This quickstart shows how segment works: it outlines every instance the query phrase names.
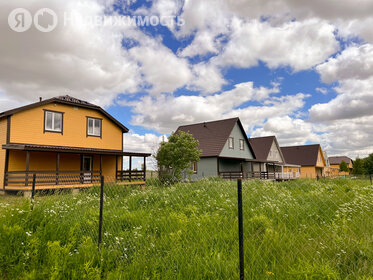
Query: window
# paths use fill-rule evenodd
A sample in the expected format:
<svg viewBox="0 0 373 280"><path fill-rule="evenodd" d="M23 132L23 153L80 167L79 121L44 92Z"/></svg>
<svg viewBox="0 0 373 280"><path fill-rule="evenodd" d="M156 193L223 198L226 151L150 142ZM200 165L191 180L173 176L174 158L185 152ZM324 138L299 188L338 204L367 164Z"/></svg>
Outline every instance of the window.
<svg viewBox="0 0 373 280"><path fill-rule="evenodd" d="M192 165L193 173L197 173L197 162L193 162Z"/></svg>
<svg viewBox="0 0 373 280"><path fill-rule="evenodd" d="M233 137L229 137L228 141L228 145L229 149L234 149L234 138Z"/></svg>
<svg viewBox="0 0 373 280"><path fill-rule="evenodd" d="M239 146L240 150L244 150L244 139L240 139L239 142Z"/></svg>
<svg viewBox="0 0 373 280"><path fill-rule="evenodd" d="M87 136L92 136L99 137L103 136L101 135L102 129L102 120L100 119L95 118L87 117Z"/></svg>
<svg viewBox="0 0 373 280"><path fill-rule="evenodd" d="M49 111L45 111L44 126L44 131L62 133L63 127L63 113L59 112Z"/></svg>

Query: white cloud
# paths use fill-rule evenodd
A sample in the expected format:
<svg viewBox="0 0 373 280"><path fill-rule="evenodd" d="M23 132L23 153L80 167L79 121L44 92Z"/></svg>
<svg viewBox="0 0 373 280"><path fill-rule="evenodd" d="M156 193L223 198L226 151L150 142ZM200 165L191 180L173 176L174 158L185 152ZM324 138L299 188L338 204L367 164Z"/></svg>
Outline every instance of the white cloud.
<svg viewBox="0 0 373 280"><path fill-rule="evenodd" d="M157 43L152 40L148 40L154 45L149 46L148 44L132 48L129 52L136 60L140 62L140 69L144 74L144 78L152 87L150 90L151 93L156 94L164 92L172 92L181 87L189 83L192 77L192 73L186 60L179 58L168 49L161 44Z"/></svg>
<svg viewBox="0 0 373 280"><path fill-rule="evenodd" d="M369 116L373 115L373 78L366 80L345 80L340 82L340 86L334 89L339 93L338 96L327 103L313 105L309 111L310 117L311 120L317 122L327 122L340 119L347 119L356 118L364 116Z"/></svg>
<svg viewBox="0 0 373 280"><path fill-rule="evenodd" d="M251 67L257 65L259 60L263 61L271 68L275 68L283 66L290 66L296 71L308 69L322 62L339 49L339 45L334 36L334 27L326 22L315 19L311 19L300 22L294 21L285 23L278 26L273 26L268 22L264 22L257 20L246 22L235 20L232 25L232 33L230 36L230 40L219 56L213 59L216 64L224 67L233 66L244 68Z"/></svg>
<svg viewBox="0 0 373 280"><path fill-rule="evenodd" d="M354 79L367 79L373 76L373 45L369 44L363 44L365 45L357 46L355 45L347 48L340 54L336 58L331 58L326 62L316 67L316 69L320 74L323 82L328 83L334 82L339 80Z"/></svg>
<svg viewBox="0 0 373 280"><path fill-rule="evenodd" d="M323 87L319 88L321 87L317 88L316 87L316 91L322 93L324 95L328 94L328 90L325 88Z"/></svg>
<svg viewBox="0 0 373 280"><path fill-rule="evenodd" d="M69 14L73 12L82 16L91 17L103 15L107 7L102 1L60 1L54 0L47 3L40 1L22 1L0 2L0 35L2 39L0 46L0 88L6 95L8 99L14 99L24 103L36 100L38 96L49 97L59 95L69 94L104 105L109 105L118 93L135 92L140 81L140 74L136 63L128 55L121 45L121 41L123 37L123 29L115 26L103 26L70 24L64 25L64 13ZM26 32L20 33L13 32L8 26L7 21L8 13L16 7L23 7L33 12L45 5L57 12L59 19L59 25L55 31L48 33L42 33L33 28Z"/></svg>
<svg viewBox="0 0 373 280"><path fill-rule="evenodd" d="M125 104L132 106L134 115L132 120L132 124L139 125L152 129L162 133L169 133L175 130L179 125L184 124L214 120L223 118L236 117L240 117L248 128L252 128L256 124L264 122L268 118L272 116L282 116L293 113L304 106L304 99L309 96L302 93L292 96L273 97L272 95L279 92L278 85L275 84L273 88L254 87L252 82L237 84L234 89L222 93L209 96L185 96L161 95L157 97L145 96L139 101ZM245 105L246 102L255 102L263 104L261 106Z"/></svg>
<svg viewBox="0 0 373 280"><path fill-rule="evenodd" d="M192 90L199 91L204 94L208 94L220 91L221 87L227 83L220 71L217 67L202 62L193 66L193 72L194 76L189 85L188 84L188 88Z"/></svg>
<svg viewBox="0 0 373 280"><path fill-rule="evenodd" d="M204 55L212 53L212 54L216 54L219 52L218 47L218 43L215 39L215 34L212 33L206 30L200 32L198 32L195 37L192 43L185 48L179 53L183 57L193 57L197 55L203 56Z"/></svg>
<svg viewBox="0 0 373 280"><path fill-rule="evenodd" d="M276 135L279 142L280 146L301 145L305 144L308 142L314 142L316 143L320 141L320 137L314 132L314 128L312 124L303 120L299 119L294 119L288 116L283 116L281 117L274 117L270 118L265 122L263 126L255 130L251 135L251 137L261 137L265 136Z"/></svg>
<svg viewBox="0 0 373 280"><path fill-rule="evenodd" d="M321 137L321 142L327 151L329 156L336 155L346 155L355 158L358 156L365 157L372 153L373 153L373 146L372 142L373 132L373 116L366 116L361 118L346 120L339 120L332 122L327 125L325 133Z"/></svg>

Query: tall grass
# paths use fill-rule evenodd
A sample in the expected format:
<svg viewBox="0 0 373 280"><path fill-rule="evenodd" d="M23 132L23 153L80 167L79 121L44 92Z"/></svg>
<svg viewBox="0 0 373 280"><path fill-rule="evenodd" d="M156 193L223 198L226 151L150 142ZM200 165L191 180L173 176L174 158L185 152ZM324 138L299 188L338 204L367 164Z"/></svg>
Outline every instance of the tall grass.
<svg viewBox="0 0 373 280"><path fill-rule="evenodd" d="M0 279L7 279L238 279L237 191L235 182L212 179L189 184L177 184L167 187L159 186L154 179L145 188L116 186L111 184L105 186L103 242L97 249L98 226L99 188L93 188L76 194L62 193L37 196L32 211L29 199L8 197L0 197ZM338 180L302 180L280 183L253 181L243 182L243 200L245 271L247 279L373 279L373 188L368 181Z"/></svg>

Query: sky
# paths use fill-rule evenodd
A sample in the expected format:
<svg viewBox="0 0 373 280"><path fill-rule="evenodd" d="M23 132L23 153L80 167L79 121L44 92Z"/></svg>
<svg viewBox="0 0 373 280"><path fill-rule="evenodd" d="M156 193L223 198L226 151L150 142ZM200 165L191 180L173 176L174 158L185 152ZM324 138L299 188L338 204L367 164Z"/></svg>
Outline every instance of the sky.
<svg viewBox="0 0 373 280"><path fill-rule="evenodd" d="M342 155L364 157L373 152L373 45L373 0L203 0L158 0L152 1L116 0L0 0L0 112L50 97L67 94L100 105L131 130L125 137L126 151L155 152L160 141L182 125L234 117L239 117L249 137L276 135L281 146L320 143L329 156ZM42 32L34 25L24 32L16 32L10 28L10 13L17 8L24 8L33 16L44 7L56 12L56 27L49 32ZM50 23L47 17L41 17L40 22Z"/></svg>

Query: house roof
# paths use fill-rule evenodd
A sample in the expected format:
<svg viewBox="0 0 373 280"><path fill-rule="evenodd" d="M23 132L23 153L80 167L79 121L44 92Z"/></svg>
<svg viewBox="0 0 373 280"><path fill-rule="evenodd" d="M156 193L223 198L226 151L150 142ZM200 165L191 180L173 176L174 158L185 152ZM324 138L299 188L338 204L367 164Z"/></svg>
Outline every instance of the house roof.
<svg viewBox="0 0 373 280"><path fill-rule="evenodd" d="M208 157L219 156L223 149L225 144L233 129L236 123L238 124L241 130L254 157L255 159L255 154L251 147L246 134L240 121L238 117L234 118L200 123L180 126L175 133L182 131L192 134L195 139L199 141L199 147L202 151L202 157Z"/></svg>
<svg viewBox="0 0 373 280"><path fill-rule="evenodd" d="M317 162L318 154L320 148L321 148L319 144L315 144L313 145L307 145L295 146L281 147L281 150L285 159L286 163L295 164L305 166L316 166Z"/></svg>
<svg viewBox="0 0 373 280"><path fill-rule="evenodd" d="M12 115L16 113L20 112L40 106L52 103L56 103L69 105L86 108L92 109L100 112L123 130L124 134L130 130L122 124L112 116L100 107L94 104L66 95L62 96L55 97L41 101L17 108L0 113L0 119L4 117Z"/></svg>
<svg viewBox="0 0 373 280"><path fill-rule="evenodd" d="M256 159L261 160L267 160L269 152L271 148L273 142L275 138L275 136L266 136L268 137L263 137L249 138L249 141L251 146L255 153Z"/></svg>
<svg viewBox="0 0 373 280"><path fill-rule="evenodd" d="M23 144L17 143L12 143L8 144L2 146L3 149L14 150L30 151L49 152L73 153L99 154L110 155L132 156L137 157L147 157L151 155L150 153L125 152L120 150L104 149L89 148L81 147L62 146L48 145Z"/></svg>
<svg viewBox="0 0 373 280"><path fill-rule="evenodd" d="M333 156L335 157L330 157L328 158L330 163L331 164L335 165L339 165L342 161L342 160L346 162L347 164L351 164L349 163L352 162L352 159L346 156Z"/></svg>

